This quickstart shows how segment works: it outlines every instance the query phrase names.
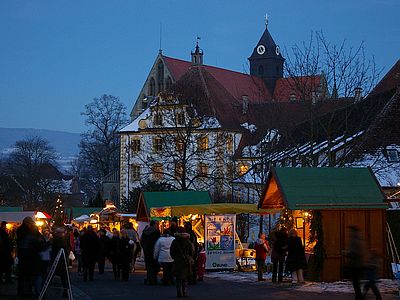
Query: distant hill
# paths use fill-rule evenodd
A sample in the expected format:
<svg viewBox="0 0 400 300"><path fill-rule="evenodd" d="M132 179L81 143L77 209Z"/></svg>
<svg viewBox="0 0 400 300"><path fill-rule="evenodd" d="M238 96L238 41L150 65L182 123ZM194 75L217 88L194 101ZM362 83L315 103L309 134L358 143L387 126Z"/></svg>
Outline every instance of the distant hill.
<svg viewBox="0 0 400 300"><path fill-rule="evenodd" d="M67 132L43 129L21 128L0 128L0 157L6 157L12 150L12 148L16 141L29 137L40 136L48 141L54 147L57 152L59 157L58 159L59 167L64 170L68 169L72 160L77 157L79 150L80 134Z"/></svg>

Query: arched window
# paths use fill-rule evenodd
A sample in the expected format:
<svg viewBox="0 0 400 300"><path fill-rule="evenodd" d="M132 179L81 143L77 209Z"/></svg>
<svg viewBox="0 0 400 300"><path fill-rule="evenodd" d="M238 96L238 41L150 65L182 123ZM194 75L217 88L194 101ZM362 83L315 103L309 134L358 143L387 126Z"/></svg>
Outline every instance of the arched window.
<svg viewBox="0 0 400 300"><path fill-rule="evenodd" d="M168 76L166 80L166 90L171 90L172 86L172 80L170 76Z"/></svg>
<svg viewBox="0 0 400 300"><path fill-rule="evenodd" d="M264 69L262 65L261 64L258 68L258 75L263 75L264 73Z"/></svg>
<svg viewBox="0 0 400 300"><path fill-rule="evenodd" d="M155 96L156 92L155 94L155 81L153 77L152 76L150 80L148 94L151 96Z"/></svg>
<svg viewBox="0 0 400 300"><path fill-rule="evenodd" d="M164 90L164 65L162 61L159 61L158 65L157 66L157 76L158 88L158 92L160 92Z"/></svg>

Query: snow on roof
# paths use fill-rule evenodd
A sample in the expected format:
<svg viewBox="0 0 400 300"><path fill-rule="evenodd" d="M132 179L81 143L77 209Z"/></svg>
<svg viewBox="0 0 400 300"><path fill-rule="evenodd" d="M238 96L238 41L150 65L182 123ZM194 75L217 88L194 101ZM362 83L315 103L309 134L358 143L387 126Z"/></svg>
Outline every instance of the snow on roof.
<svg viewBox="0 0 400 300"><path fill-rule="evenodd" d="M204 117L203 116L201 126L200 124L199 129L217 129L222 127L220 123L217 118L213 117Z"/></svg>
<svg viewBox="0 0 400 300"><path fill-rule="evenodd" d="M140 120L147 119L150 115L151 111L149 106L148 108L141 113L137 118L128 125L120 130L119 132L134 132L139 130L139 122Z"/></svg>
<svg viewBox="0 0 400 300"><path fill-rule="evenodd" d="M240 124L240 126L250 131L250 133L254 133L257 129L256 125L252 124L250 124L246 122L247 123L244 123Z"/></svg>
<svg viewBox="0 0 400 300"><path fill-rule="evenodd" d="M271 129L267 131L267 132L261 140L260 142L255 145L253 145L245 146L242 151L242 156L246 157L255 156L256 154L260 154L261 155L262 150L262 146L273 141L274 139L278 140L280 136L277 129ZM255 125L248 125L248 123L244 123L240 125L243 127L245 126L249 127L254 126L255 130L254 131L257 129ZM249 128L244 127L247 129Z"/></svg>

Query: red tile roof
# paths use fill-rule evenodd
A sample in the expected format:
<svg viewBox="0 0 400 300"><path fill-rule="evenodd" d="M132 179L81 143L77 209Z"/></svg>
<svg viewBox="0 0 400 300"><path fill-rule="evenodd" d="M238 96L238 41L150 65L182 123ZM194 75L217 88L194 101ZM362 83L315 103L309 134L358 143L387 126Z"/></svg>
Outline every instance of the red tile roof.
<svg viewBox="0 0 400 300"><path fill-rule="evenodd" d="M191 62L169 57L163 55L162 57L168 69L171 73L171 74L174 78L177 82L188 70L191 66Z"/></svg>
<svg viewBox="0 0 400 300"><path fill-rule="evenodd" d="M280 102L286 102L290 100L292 94L296 95L296 100L312 100L312 92L317 92L320 88L322 78L321 74L317 76L304 76L293 78L294 77L285 78L281 78L277 80L273 96L273 100Z"/></svg>
<svg viewBox="0 0 400 300"><path fill-rule="evenodd" d="M394 65L379 82L374 88L371 92L370 95L374 95L390 91L400 87L400 60L398 60Z"/></svg>
<svg viewBox="0 0 400 300"><path fill-rule="evenodd" d="M247 95L249 99L249 102L262 102L272 99L262 79L258 77L238 72L207 65L201 67L214 77L226 90L230 95L236 99L242 99L242 95ZM192 66L190 62L169 57L163 56L165 62L172 75L176 81L180 79Z"/></svg>

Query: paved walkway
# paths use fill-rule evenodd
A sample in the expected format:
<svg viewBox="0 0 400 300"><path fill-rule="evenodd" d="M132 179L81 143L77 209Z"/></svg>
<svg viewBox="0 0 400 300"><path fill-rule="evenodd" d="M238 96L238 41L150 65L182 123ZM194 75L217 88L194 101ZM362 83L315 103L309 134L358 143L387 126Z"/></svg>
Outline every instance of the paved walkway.
<svg viewBox="0 0 400 300"><path fill-rule="evenodd" d="M247 299L255 300L262 299L333 299L337 300L339 296L341 300L354 299L353 294L317 293L312 293L294 290L290 283L279 284L273 284L270 282L234 282L221 279L211 278L206 277L204 282L200 282L195 285L188 288L190 300L205 299L209 300L214 299L222 300ZM174 286L170 286L166 287L161 285L153 286L148 286L144 285L145 272L141 269L130 275L129 282L114 281L110 266L107 266L105 274L100 275L96 272L94 282L83 282L81 275L76 273L74 269L71 273L71 277L74 299L79 300L100 299L133 299L131 300L142 299L148 300L155 299L176 299L176 291ZM0 299L25 299L16 297L16 287L15 284L11 286L0 285ZM46 295L46 299L61 299L62 291L59 280L56 279ZM384 295L384 299L399 299L392 295ZM374 299L371 294L368 299Z"/></svg>

